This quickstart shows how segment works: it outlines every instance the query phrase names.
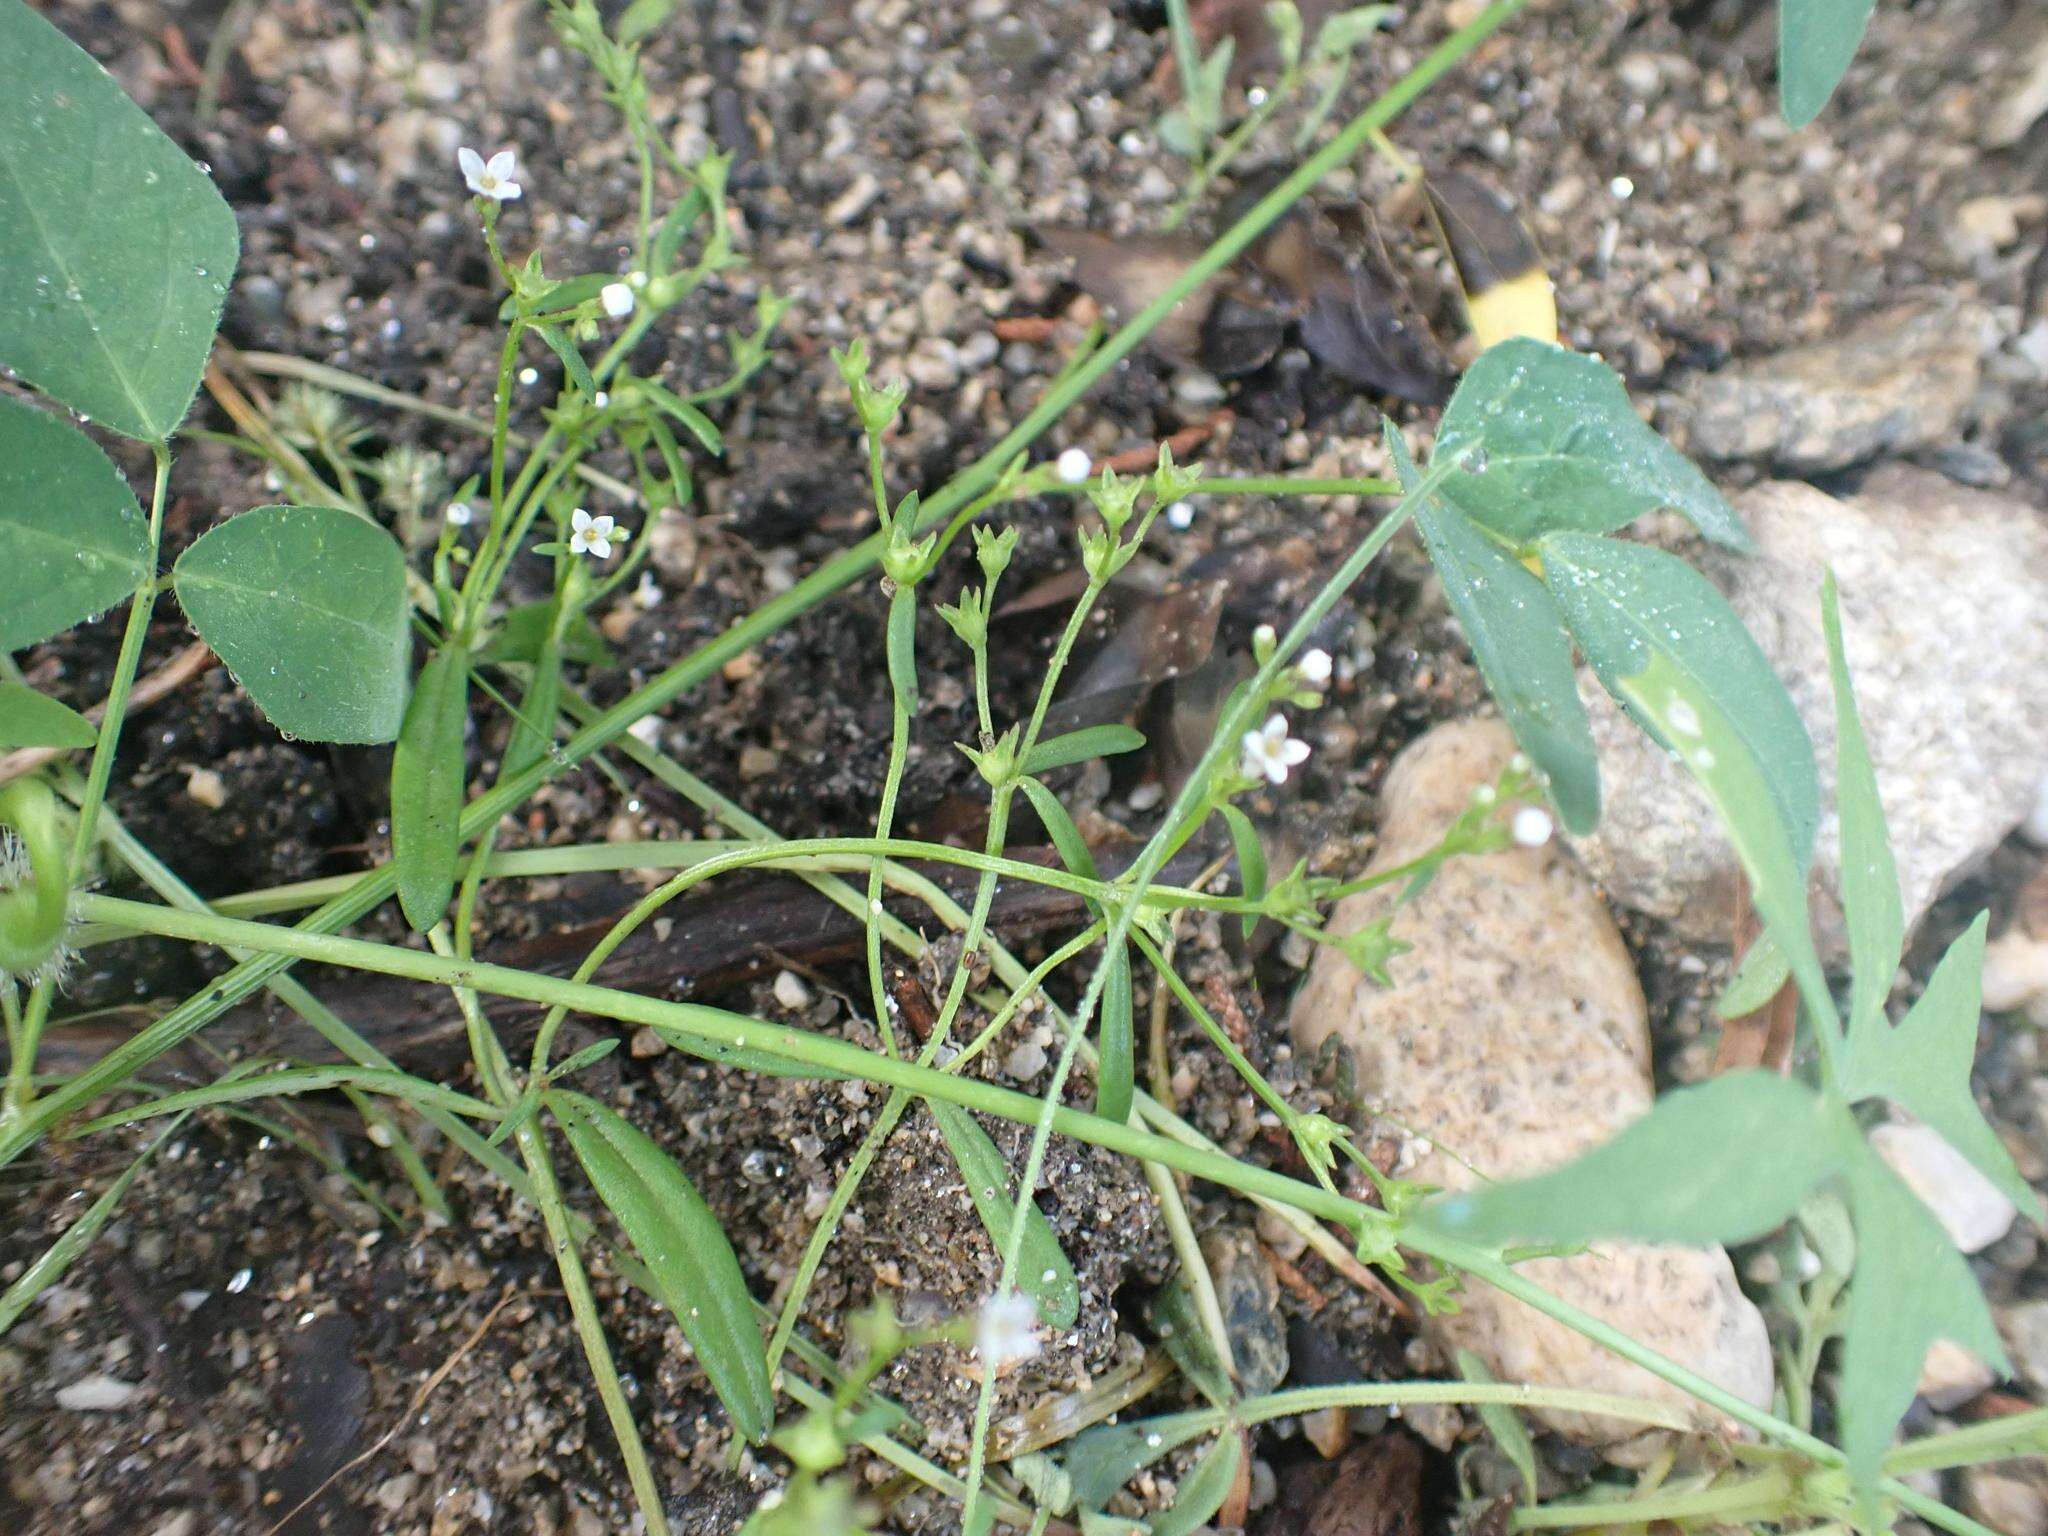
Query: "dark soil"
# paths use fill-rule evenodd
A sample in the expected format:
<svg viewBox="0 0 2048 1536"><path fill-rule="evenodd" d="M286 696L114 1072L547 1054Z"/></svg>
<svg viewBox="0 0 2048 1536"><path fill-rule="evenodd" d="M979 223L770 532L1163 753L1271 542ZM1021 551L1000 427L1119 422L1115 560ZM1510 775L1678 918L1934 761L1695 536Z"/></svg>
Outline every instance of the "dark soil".
<svg viewBox="0 0 2048 1536"><path fill-rule="evenodd" d="M604 618L620 662L584 680L607 701L689 652L871 528L857 428L826 352L862 334L884 373L917 380L888 464L893 494L942 483L1036 403L1094 305L1022 231L1036 222L1144 232L1179 194L1180 166L1157 148L1148 78L1166 46L1163 7L1145 0L917 5L905 0L685 3L647 50L657 112L683 153L733 149L738 267L708 285L633 361L682 388L715 382L763 284L796 300L770 367L723 411L726 459L704 467L700 505L659 529L651 582ZM633 1508L535 1217L438 1144L426 1149L455 1209L452 1225L424 1224L400 1171L343 1106L308 1105L281 1126L209 1117L179 1131L134 1186L120 1220L0 1346L0 1522L24 1532L263 1532L336 1475L291 1530L623 1532ZM1567 341L1608 358L1675 431L1674 394L1692 374L1823 336L1885 303L1935 290L1979 297L2015 331L2042 313L2025 248L1976 261L1948 238L1962 203L2048 186L2048 136L1993 154L1975 145L1972 103L2015 4L1973 0L1881 6L1863 54L1821 126L1791 134L1774 120L1772 8L1739 0L1578 0L1533 7L1398 124L1399 143L1431 165L1465 164L1517 197L1555 275ZM308 0L55 0L46 7L211 171L241 219L245 253L223 330L234 347L310 358L475 414L488 408L497 303L452 162L455 145L519 146L526 194L504 223L513 251L542 244L552 273L617 268L636 195L626 143L584 63L558 46L536 5L447 0L417 60L409 7L358 15ZM281 742L220 670L135 721L110 802L140 839L208 896L354 870L388 853L381 752ZM1370 504L1204 500L1088 635L1077 674L1126 652L1155 745L1142 763L1076 772L1069 804L1137 833L1260 621L1280 621L1372 523ZM870 824L889 737L879 590L868 582L795 622L666 713L663 747L786 835L855 832ZM589 1077L679 1158L733 1234L757 1296L779 1295L834 1178L881 1104L861 1086L746 1079L636 1040ZM1372 848L1371 794L1396 750L1482 693L1416 548L1399 541L1326 638L1344 662L1308 768L1260 817L1278 847L1351 871ZM1381 473L1380 410L1425 436L1433 413L1360 391L1293 346L1229 386L1144 353L1123 365L1039 447L1125 452L1230 412L1197 456L1212 473ZM930 1120L918 1111L881 1156L813 1292L805 1330L836 1354L846 1313L885 1293L906 1317L945 1316L988 1293L995 1260ZM1173 1269L1163 1226L1133 1165L1056 1141L1041 1197L1084 1281L1081 1326L1002 1388L1000 1425L1024 1424L1154 1349L1142 1303ZM781 1475L776 1457L740 1454L677 1332L598 1260L606 1320L679 1531L729 1533ZM918 833L979 837L963 656L942 623L925 620L926 694L899 816ZM1302 955L1195 922L1180 937L1191 982L1219 986L1243 1011L1249 1053L1304 1108L1330 1102L1277 1026ZM1407 1370L1399 1324L1308 1253L1283 1301L1300 1381ZM145 1143L127 1132L50 1147L6 1173L0 1280L11 1279ZM535 797L508 841L540 843L706 834L706 818L663 789L582 769ZM1322 190L1325 210L1368 209L1418 312L1456 352L1456 290L1388 168L1368 158ZM1228 1147L1287 1167L1291 1151L1176 1009L1174 1090L1193 1123ZM1978 472L2048 488L2047 389L2024 381L1988 384L1964 443ZM77 1012L175 997L219 962L164 946L91 951L66 1001ZM278 489L224 446L189 442L174 476L168 551ZM961 1454L975 1384L953 1350L911 1354L879 1384L923 1421L935 1460ZM1664 1037L1698 1038L1719 975L1642 923L1630 930ZM1163 597L1213 580L1211 669L1166 685L1146 645ZM103 693L117 633L106 620L23 658L31 680L82 707ZM1368 58L1344 99L1354 111L1477 6L1426 0ZM368 455L406 445L443 454L450 484L482 468L482 440L406 413L362 407ZM1025 706L1062 609L1011 614L996 626L998 710ZM1025 508L1011 599L1072 572L1071 521L1054 505ZM812 971L801 1022L873 1043L857 966ZM602 904L617 888L567 882L505 896L485 914L491 941L530 940L553 921L526 896ZM199 123L189 61L225 23L237 28L217 115ZM2032 1037L1992 1056L2013 1124L2032 1130ZM2031 1237L1979 1260L1998 1300L2041 1285ZM102 1372L140 1390L108 1413L58 1408L56 1390ZM891 1516L901 1530L953 1529L951 1507L913 1494ZM1194 1190L1197 1225L1251 1227L1250 1208ZM991 1074L1050 1029L1027 1014L990 1053ZM165 603L143 666L158 666L189 638ZM552 398L557 365L537 348L521 424ZM1427 1496L1429 1529L1450 1517L1448 1463L1433 1450ZM1057 318L1045 344L996 340L999 318ZM773 1019L792 1016L764 981L720 998ZM482 709L471 768L495 764L505 722ZM1309 1455L1288 1424L1259 1444L1277 1465ZM1995 898L2038 862L2014 851L1993 872ZM1288 1497L1253 1522L1291 1530Z"/></svg>

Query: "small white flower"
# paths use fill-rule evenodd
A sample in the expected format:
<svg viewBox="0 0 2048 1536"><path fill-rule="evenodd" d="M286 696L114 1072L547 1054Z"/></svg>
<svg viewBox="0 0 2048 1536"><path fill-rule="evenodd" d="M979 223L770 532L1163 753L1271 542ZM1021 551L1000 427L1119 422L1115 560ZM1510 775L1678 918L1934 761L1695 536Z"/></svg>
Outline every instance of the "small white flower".
<svg viewBox="0 0 2048 1536"><path fill-rule="evenodd" d="M625 282L615 282L604 285L600 293L600 301L606 314L613 319L622 318L631 313L636 303L634 289Z"/></svg>
<svg viewBox="0 0 2048 1536"><path fill-rule="evenodd" d="M1317 648L1308 651L1298 658L1296 668L1299 674L1306 682L1319 687L1330 680L1333 670L1332 658L1327 651Z"/></svg>
<svg viewBox="0 0 2048 1536"><path fill-rule="evenodd" d="M577 508L572 512L569 548L575 554L593 554L599 559L610 559L614 542L623 543L629 539L630 531L616 526L614 518L608 514L592 517L585 509Z"/></svg>
<svg viewBox="0 0 2048 1536"><path fill-rule="evenodd" d="M1015 1290L989 1298L978 1311L975 1330L975 1352L991 1369L999 1371L1014 1363L1030 1359L1038 1353L1036 1306L1029 1297Z"/></svg>
<svg viewBox="0 0 2048 1536"><path fill-rule="evenodd" d="M1275 627L1271 623L1263 623L1255 627L1253 634L1254 653L1267 653L1277 644L1278 637Z"/></svg>
<svg viewBox="0 0 2048 1536"><path fill-rule="evenodd" d="M1548 812L1536 806L1524 806L1516 810L1511 822L1511 834L1515 843L1525 848L1538 848L1548 843L1554 832L1554 822Z"/></svg>
<svg viewBox="0 0 2048 1536"><path fill-rule="evenodd" d="M473 521L473 510L467 502L457 501L448 505L445 514L446 522L457 527L466 527Z"/></svg>
<svg viewBox="0 0 2048 1536"><path fill-rule="evenodd" d="M1164 514L1167 521L1172 528L1183 531L1191 527L1194 520L1194 509L1189 502L1184 500L1175 502L1168 506Z"/></svg>
<svg viewBox="0 0 2048 1536"><path fill-rule="evenodd" d="M540 377L538 369L531 366L522 369L518 376L519 382L524 386L530 387L537 383Z"/></svg>
<svg viewBox="0 0 2048 1536"><path fill-rule="evenodd" d="M477 195L501 202L519 199L524 193L516 178L515 151L509 148L497 152L486 162L478 152L468 147L458 149L458 162L467 185Z"/></svg>
<svg viewBox="0 0 2048 1536"><path fill-rule="evenodd" d="M1055 473L1062 482L1071 485L1077 485L1087 480L1093 467L1092 457L1084 449L1073 447L1062 452L1055 462Z"/></svg>
<svg viewBox="0 0 2048 1536"><path fill-rule="evenodd" d="M1311 749L1307 743L1289 736L1288 723L1282 714L1275 712L1261 729L1248 732L1243 737L1243 764L1246 774L1256 777L1262 776L1275 786L1285 783L1291 769L1307 759Z"/></svg>

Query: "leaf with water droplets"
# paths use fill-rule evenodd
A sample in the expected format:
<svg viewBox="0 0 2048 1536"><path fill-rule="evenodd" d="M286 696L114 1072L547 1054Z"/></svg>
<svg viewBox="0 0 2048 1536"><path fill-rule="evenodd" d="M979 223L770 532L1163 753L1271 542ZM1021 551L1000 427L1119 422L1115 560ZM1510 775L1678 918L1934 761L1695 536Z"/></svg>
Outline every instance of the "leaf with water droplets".
<svg viewBox="0 0 2048 1536"><path fill-rule="evenodd" d="M41 390L117 432L151 441L166 439L184 417L198 386L240 248L235 218L210 180L124 93L100 65L19 0L0 0L0 361Z"/></svg>
<svg viewBox="0 0 2048 1536"><path fill-rule="evenodd" d="M178 597L194 626L279 731L310 740L356 743L390 742L397 734L406 708L410 631L403 556L392 536L365 518L339 508L272 506L249 511L203 534L178 561L172 577Z"/></svg>
<svg viewBox="0 0 2048 1536"><path fill-rule="evenodd" d="M1009 1190L1013 1175L998 1148L966 1109L933 1098L926 1103L968 1187L969 1195L986 1230L999 1252L1008 1241L1016 1207ZM1018 1258L1017 1287L1035 1300L1040 1318L1050 1329L1072 1328L1079 1314L1078 1279L1051 1226L1034 1202L1027 1211L1024 1239Z"/></svg>
<svg viewBox="0 0 2048 1536"><path fill-rule="evenodd" d="M1468 451L1467 466L1477 472L1447 478L1441 493L1478 523L1519 546L1554 531L1610 532L1659 507L1681 512L1709 539L1745 551L1751 544L1740 520L1704 475L1637 416L1621 378L1597 358L1519 336L1490 347L1468 370L1446 409L1437 438L1437 455Z"/></svg>
<svg viewBox="0 0 2048 1536"><path fill-rule="evenodd" d="M1431 495L1418 497L1414 516L1449 603L1463 630L1491 694L1520 745L1542 775L1562 821L1574 832L1588 833L1598 824L1600 803L1598 768L1588 719L1579 695L1563 614L1555 598L1529 570L1457 508ZM1396 466L1411 495L1417 483L1404 447L1396 447ZM1442 484L1470 477L1455 471Z"/></svg>
<svg viewBox="0 0 2048 1536"><path fill-rule="evenodd" d="M1803 867L1810 856L1820 817L1818 781L1812 745L1802 720L1766 657L1718 590L1683 560L1657 549L1579 533L1546 536L1537 546L1546 580L1586 658L1604 685L1675 755L1700 748L1695 740L1666 738L1650 718L1634 708L1620 683L1643 669L1653 652L1663 653L1720 707L1761 769L1791 849Z"/></svg>
<svg viewBox="0 0 2048 1536"><path fill-rule="evenodd" d="M48 638L98 614L132 594L151 567L147 523L126 480L91 439L55 415L0 396L0 571L4 571L5 598L0 600L0 652L18 650Z"/></svg>

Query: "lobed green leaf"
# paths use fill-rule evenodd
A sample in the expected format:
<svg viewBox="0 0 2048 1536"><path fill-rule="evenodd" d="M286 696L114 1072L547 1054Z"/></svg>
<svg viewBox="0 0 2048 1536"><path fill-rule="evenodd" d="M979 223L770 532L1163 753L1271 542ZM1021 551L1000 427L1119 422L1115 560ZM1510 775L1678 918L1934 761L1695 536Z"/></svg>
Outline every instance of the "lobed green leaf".
<svg viewBox="0 0 2048 1536"><path fill-rule="evenodd" d="M1517 546L1565 529L1599 534L1620 528L1646 512L1667 507L1684 514L1708 539L1742 550L1751 546L1739 519L1702 472L1638 418L1620 376L1596 358L1533 338L1515 337L1491 346L1469 367L1446 408L1435 444L1438 456L1467 452L1468 474L1447 478L1440 493L1475 521Z"/></svg>

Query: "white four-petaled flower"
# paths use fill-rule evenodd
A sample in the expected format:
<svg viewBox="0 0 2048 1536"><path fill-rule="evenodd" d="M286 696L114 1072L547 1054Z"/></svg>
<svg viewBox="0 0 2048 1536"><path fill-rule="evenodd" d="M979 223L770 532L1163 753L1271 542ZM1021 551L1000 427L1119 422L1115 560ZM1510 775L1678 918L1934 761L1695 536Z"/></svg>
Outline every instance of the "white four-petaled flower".
<svg viewBox="0 0 2048 1536"><path fill-rule="evenodd" d="M1548 812L1536 806L1523 806L1516 811L1511 821L1511 834L1514 842L1521 846L1531 848L1541 847L1549 841L1554 831L1554 823Z"/></svg>
<svg viewBox="0 0 2048 1536"><path fill-rule="evenodd" d="M524 191L516 180L515 151L511 149L500 150L487 161L476 151L467 147L458 149L458 162L467 185L477 195L502 202L519 199Z"/></svg>
<svg viewBox="0 0 2048 1536"><path fill-rule="evenodd" d="M614 282L606 285L601 289L600 298L605 313L613 319L622 318L631 313L635 306L635 295L633 289L626 282Z"/></svg>
<svg viewBox="0 0 2048 1536"><path fill-rule="evenodd" d="M1246 774L1255 777L1263 777L1277 787L1285 782L1291 769L1307 759L1311 750L1308 743L1288 736L1288 723L1283 714L1274 713L1262 728L1245 733L1243 740L1243 764Z"/></svg>
<svg viewBox="0 0 2048 1536"><path fill-rule="evenodd" d="M613 551L613 542L624 543L630 538L630 530L618 527L613 517L607 514L593 517L584 509L578 508L572 512L569 548L575 554L593 554L599 559L609 559Z"/></svg>
<svg viewBox="0 0 2048 1536"><path fill-rule="evenodd" d="M1302 654L1296 663L1297 671L1304 681L1316 686L1326 684L1332 676L1333 662L1329 653L1317 647Z"/></svg>
<svg viewBox="0 0 2048 1536"><path fill-rule="evenodd" d="M975 1330L975 1352L990 1369L999 1371L1011 1364L1032 1358L1038 1351L1037 1327L1038 1323L1037 1309L1030 1297L1013 1290L990 1298L979 1308Z"/></svg>

